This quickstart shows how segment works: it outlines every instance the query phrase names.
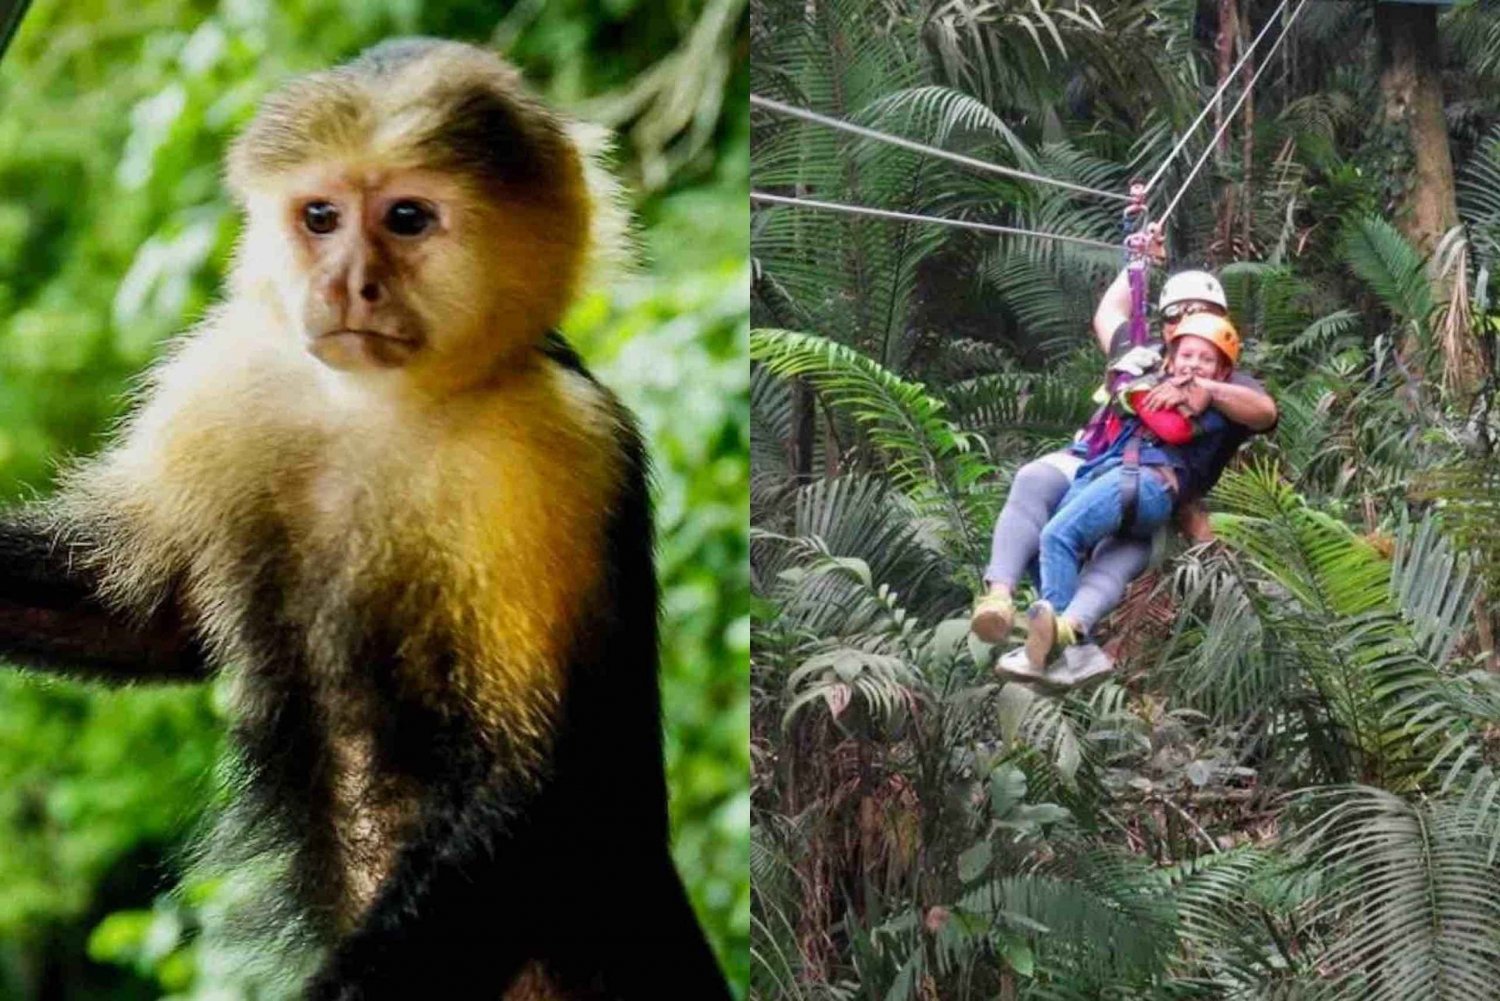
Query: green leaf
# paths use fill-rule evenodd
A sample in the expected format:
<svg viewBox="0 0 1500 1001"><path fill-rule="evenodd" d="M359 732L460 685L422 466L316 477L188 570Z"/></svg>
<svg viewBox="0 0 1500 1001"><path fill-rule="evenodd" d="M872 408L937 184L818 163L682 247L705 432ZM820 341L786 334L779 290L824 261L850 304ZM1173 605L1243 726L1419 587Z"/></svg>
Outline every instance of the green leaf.
<svg viewBox="0 0 1500 1001"><path fill-rule="evenodd" d="M1018 817L1026 821L1040 825L1055 823L1071 819L1073 815L1071 811L1064 807L1053 803L1042 803L1044 804L1024 805L1017 811Z"/></svg>
<svg viewBox="0 0 1500 1001"><path fill-rule="evenodd" d="M986 872L992 859L992 846L988 838L977 842L958 856L958 874L961 881L967 884L976 880Z"/></svg>
<svg viewBox="0 0 1500 1001"><path fill-rule="evenodd" d="M952 652L971 635L968 617L944 620L933 629L932 643L936 649L945 652Z"/></svg>
<svg viewBox="0 0 1500 1001"><path fill-rule="evenodd" d="M1020 975L1029 978L1033 976L1034 970L1034 956L1029 944L1024 938L1005 936L1000 943L1000 951L1010 968Z"/></svg>
<svg viewBox="0 0 1500 1001"><path fill-rule="evenodd" d="M990 797L993 814L998 818L1008 815L1014 807L1023 801L1027 788L1027 779L1021 769L1007 762L995 769L990 775Z"/></svg>
<svg viewBox="0 0 1500 1001"><path fill-rule="evenodd" d="M1022 724L1029 710L1039 697L1029 686L1009 682L1002 687L997 698L998 704L998 723L1002 735L1007 744L1012 744L1019 738Z"/></svg>
<svg viewBox="0 0 1500 1001"><path fill-rule="evenodd" d="M1076 775L1082 760L1081 752L1078 740L1071 727L1063 726L1058 731L1055 758L1055 764L1060 778L1071 787L1076 781Z"/></svg>

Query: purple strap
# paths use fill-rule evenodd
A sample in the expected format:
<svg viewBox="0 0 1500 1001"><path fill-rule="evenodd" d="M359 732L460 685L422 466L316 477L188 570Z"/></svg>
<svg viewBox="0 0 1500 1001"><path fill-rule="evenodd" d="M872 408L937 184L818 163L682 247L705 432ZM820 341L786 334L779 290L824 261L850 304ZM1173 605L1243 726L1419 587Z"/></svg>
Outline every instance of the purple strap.
<svg viewBox="0 0 1500 1001"><path fill-rule="evenodd" d="M1148 337L1148 330L1146 314L1147 283L1146 264L1145 260L1132 260L1128 266L1128 278L1131 297L1131 308L1129 333L1132 346L1140 346L1146 344Z"/></svg>

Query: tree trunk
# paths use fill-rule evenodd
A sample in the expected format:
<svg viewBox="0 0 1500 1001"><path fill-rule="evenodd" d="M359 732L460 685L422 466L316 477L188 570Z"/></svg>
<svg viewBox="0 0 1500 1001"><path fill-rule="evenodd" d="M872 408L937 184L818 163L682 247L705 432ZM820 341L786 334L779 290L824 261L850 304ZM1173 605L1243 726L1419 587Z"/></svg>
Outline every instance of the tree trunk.
<svg viewBox="0 0 1500 1001"><path fill-rule="evenodd" d="M1441 54L1437 31L1437 7L1425 4L1377 3L1375 10L1384 123L1388 134L1404 139L1413 159L1412 181L1396 206L1396 225L1425 254L1431 254L1445 233L1458 222L1455 187L1441 88ZM1467 330L1454 337L1443 337L1438 327L1443 310L1431 319L1435 346L1444 353L1444 380L1464 398L1471 394L1480 377L1474 351ZM1452 308L1453 282L1433 273L1433 301ZM1399 351L1412 364L1417 346L1409 336Z"/></svg>
<svg viewBox="0 0 1500 1001"><path fill-rule="evenodd" d="M824 462L824 479L833 479L840 475L843 447L837 432L837 428L833 411L824 406L823 410L825 433L823 446Z"/></svg>
<svg viewBox="0 0 1500 1001"><path fill-rule="evenodd" d="M813 462L816 422L816 397L812 389L804 379L798 378L793 382L793 396L790 426L791 437L788 443L789 463L794 482L799 485L809 483L813 477Z"/></svg>
<svg viewBox="0 0 1500 1001"><path fill-rule="evenodd" d="M1497 649L1496 636L1496 611L1481 592L1476 598L1474 604L1474 622L1481 651L1485 656L1485 668L1492 673L1500 673L1500 649Z"/></svg>
<svg viewBox="0 0 1500 1001"><path fill-rule="evenodd" d="M1217 59L1217 83L1221 88L1230 74L1239 28L1239 20L1236 8L1236 0L1218 0L1218 16L1219 30L1215 40ZM1225 113L1225 98L1221 97L1215 104L1215 130L1217 134L1223 124ZM1228 149L1228 133L1226 129L1219 137L1217 144L1217 154L1221 163Z"/></svg>
<svg viewBox="0 0 1500 1001"><path fill-rule="evenodd" d="M1457 222L1454 179L1441 92L1441 56L1437 32L1437 7L1425 4L1379 3L1375 9L1384 121L1404 131L1414 157L1414 183L1399 206L1398 226L1425 252L1431 252L1442 235Z"/></svg>

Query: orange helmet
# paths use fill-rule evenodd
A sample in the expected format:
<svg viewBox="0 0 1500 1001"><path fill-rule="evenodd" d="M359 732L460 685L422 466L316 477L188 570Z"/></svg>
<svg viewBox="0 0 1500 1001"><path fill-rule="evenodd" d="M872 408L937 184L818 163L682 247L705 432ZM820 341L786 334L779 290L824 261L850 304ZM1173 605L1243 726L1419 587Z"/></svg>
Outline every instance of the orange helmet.
<svg viewBox="0 0 1500 1001"><path fill-rule="evenodd" d="M1183 336L1194 336L1209 342L1221 351L1231 365L1237 364L1241 345L1240 337L1232 323L1226 318L1206 312L1199 312L1187 316L1180 321L1167 337L1168 344Z"/></svg>

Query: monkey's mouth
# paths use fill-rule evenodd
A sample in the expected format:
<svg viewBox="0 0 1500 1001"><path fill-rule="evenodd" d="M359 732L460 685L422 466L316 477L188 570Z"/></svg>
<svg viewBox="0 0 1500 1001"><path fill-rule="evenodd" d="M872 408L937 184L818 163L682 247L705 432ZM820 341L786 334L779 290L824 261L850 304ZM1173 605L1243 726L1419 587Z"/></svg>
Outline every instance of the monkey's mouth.
<svg viewBox="0 0 1500 1001"><path fill-rule="evenodd" d="M307 349L318 359L331 367L340 369L387 368L404 365L421 349L421 342L419 338L382 331L363 329L338 329L317 335L311 339Z"/></svg>

